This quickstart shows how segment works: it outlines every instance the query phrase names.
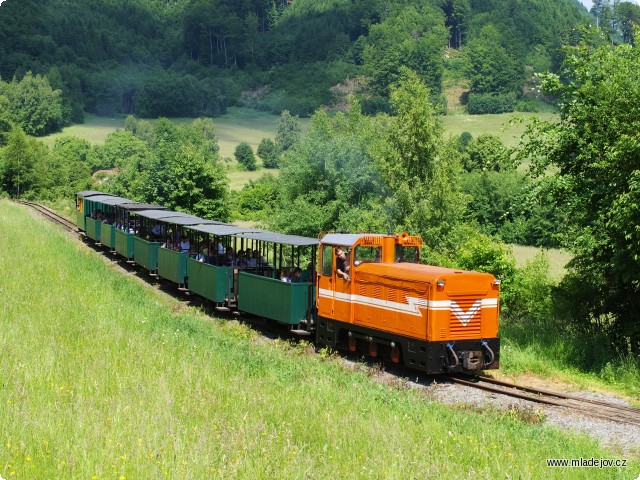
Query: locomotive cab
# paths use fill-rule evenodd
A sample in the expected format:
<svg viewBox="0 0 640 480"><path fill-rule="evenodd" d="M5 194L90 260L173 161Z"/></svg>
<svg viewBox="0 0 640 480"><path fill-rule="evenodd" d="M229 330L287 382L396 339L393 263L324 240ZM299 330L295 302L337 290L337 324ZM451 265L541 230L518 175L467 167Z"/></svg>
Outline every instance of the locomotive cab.
<svg viewBox="0 0 640 480"><path fill-rule="evenodd" d="M499 341L498 336L499 282L490 274L458 270L419 264L420 238L408 235L340 234L328 234L321 240L316 304L318 319L316 330L317 341L330 346L361 352L373 357L381 356L388 360L432 373L455 372L499 368Z"/></svg>

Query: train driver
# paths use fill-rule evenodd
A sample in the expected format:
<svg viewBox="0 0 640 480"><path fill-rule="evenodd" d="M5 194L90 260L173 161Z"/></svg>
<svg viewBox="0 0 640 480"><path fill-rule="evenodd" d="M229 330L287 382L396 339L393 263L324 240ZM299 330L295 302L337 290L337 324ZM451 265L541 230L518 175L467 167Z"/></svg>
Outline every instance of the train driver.
<svg viewBox="0 0 640 480"><path fill-rule="evenodd" d="M338 276L342 277L345 281L350 281L350 277L349 273L350 269L348 258L345 252L341 247L337 247L336 252L336 272Z"/></svg>

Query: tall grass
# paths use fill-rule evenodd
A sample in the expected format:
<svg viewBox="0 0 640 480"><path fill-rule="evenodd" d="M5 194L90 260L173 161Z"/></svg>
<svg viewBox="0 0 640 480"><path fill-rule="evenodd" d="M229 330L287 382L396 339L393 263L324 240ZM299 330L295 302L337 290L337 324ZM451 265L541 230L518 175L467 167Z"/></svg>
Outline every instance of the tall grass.
<svg viewBox="0 0 640 480"><path fill-rule="evenodd" d="M546 469L545 458L610 457L617 455L589 439L493 412L458 411L431 401L424 393L376 383L364 372L346 370L339 359L308 354L307 346L267 341L239 323L213 319L115 270L108 262L47 223L34 220L23 208L0 200L0 372L0 474L6 479L172 478L177 479L230 478L561 478L636 478L640 463L620 470Z"/></svg>
<svg viewBox="0 0 640 480"><path fill-rule="evenodd" d="M596 388L613 390L631 396L640 404L640 358L615 352L604 335L596 336L572 329L555 318L546 319L528 319L524 321L503 321L501 325L502 344L501 349L501 369L506 373L532 373L577 384L587 388Z"/></svg>

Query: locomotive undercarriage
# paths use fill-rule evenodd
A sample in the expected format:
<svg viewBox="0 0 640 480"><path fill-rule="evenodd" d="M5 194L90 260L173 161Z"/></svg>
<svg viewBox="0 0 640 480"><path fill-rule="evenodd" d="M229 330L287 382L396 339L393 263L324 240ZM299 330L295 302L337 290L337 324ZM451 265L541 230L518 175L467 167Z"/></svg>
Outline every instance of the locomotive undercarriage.
<svg viewBox="0 0 640 480"><path fill-rule="evenodd" d="M316 325L316 342L338 349L353 351L359 351L372 357L381 357L393 363L401 363L410 368L424 371L431 374L442 373L471 372L499 368L499 354L500 342L499 338L446 341L432 342L409 338L404 336L320 317Z"/></svg>

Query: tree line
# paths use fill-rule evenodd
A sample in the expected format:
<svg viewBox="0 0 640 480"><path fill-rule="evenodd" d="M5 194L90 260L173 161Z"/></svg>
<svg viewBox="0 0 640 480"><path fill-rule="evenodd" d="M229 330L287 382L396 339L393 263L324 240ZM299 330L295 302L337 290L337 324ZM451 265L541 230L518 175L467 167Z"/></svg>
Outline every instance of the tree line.
<svg viewBox="0 0 640 480"><path fill-rule="evenodd" d="M297 0L291 3L271 0L191 0L181 1L149 0L68 2L61 0L5 0L0 17L0 79L19 82L29 73L46 77L53 90L59 90L62 102L62 124L81 121L84 110L101 115L132 114L139 117L208 116L223 113L228 106L243 104L279 113L286 109L293 114L310 115L320 106L332 104L343 95L332 88L354 78L363 78L357 89L364 113L390 112L390 87L398 80L401 67L412 68L429 87L433 102L444 110L443 78L457 68L470 80L469 109L476 114L516 109L532 73L558 69L564 59L560 45L577 43L576 28L592 20L570 0L551 2L544 0L394 0ZM631 25L638 20L639 6L620 1L611 7L610 20L604 21L604 9L595 17L614 41L634 42Z"/></svg>

